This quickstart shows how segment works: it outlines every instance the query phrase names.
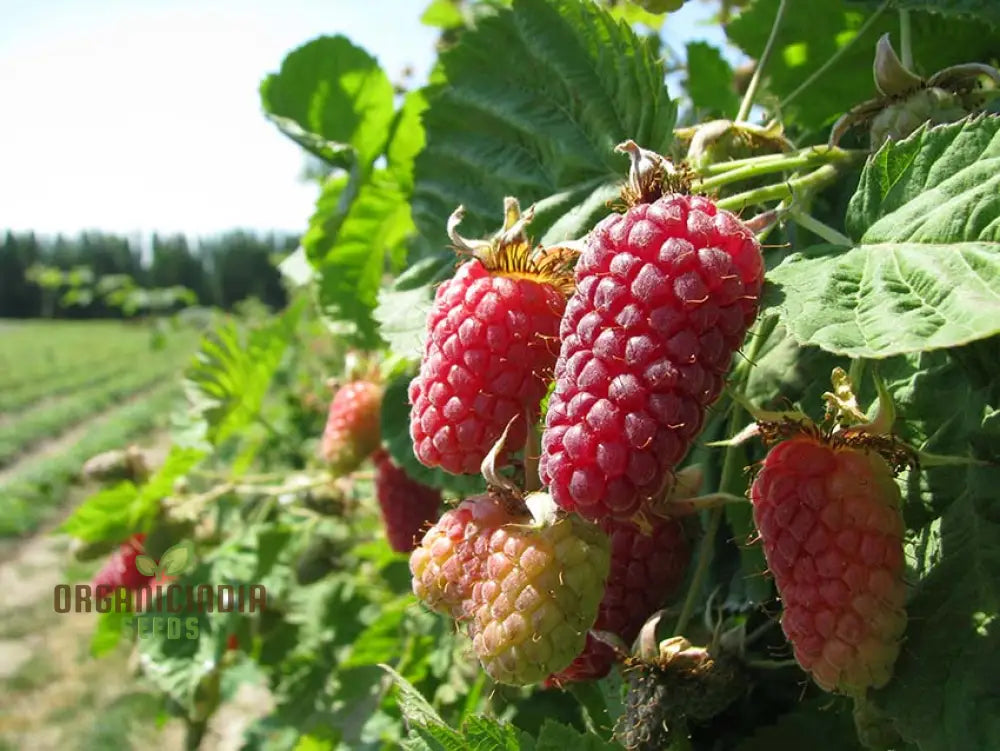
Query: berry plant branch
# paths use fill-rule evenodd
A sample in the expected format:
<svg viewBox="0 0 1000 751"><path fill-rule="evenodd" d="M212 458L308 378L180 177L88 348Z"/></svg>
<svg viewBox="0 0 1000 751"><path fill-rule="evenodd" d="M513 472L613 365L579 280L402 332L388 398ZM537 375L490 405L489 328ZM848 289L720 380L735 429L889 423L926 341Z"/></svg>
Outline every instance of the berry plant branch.
<svg viewBox="0 0 1000 751"><path fill-rule="evenodd" d="M793 171L823 165L851 165L864 159L865 152L857 150L845 150L838 147L812 146L790 154L772 155L722 163L726 167L726 171L716 170L720 165L714 165L708 169L717 173L708 178L700 180L694 187L696 192L705 193L728 184L776 173Z"/></svg>
<svg viewBox="0 0 1000 751"><path fill-rule="evenodd" d="M735 121L740 122L745 121L749 114L761 79L762 73L772 51L786 6L786 0L781 0L774 19L768 40L755 68L754 72L740 105Z"/></svg>
<svg viewBox="0 0 1000 751"><path fill-rule="evenodd" d="M912 41L910 17L909 11L905 9L899 9L900 27L900 55L903 66L908 70L912 70L913 66Z"/></svg>
<svg viewBox="0 0 1000 751"><path fill-rule="evenodd" d="M836 166L827 164L805 175L794 177L783 183L764 186L720 199L716 203L717 207L732 210L739 210L749 206L760 204L775 200L782 200L814 193L836 181L840 171Z"/></svg>

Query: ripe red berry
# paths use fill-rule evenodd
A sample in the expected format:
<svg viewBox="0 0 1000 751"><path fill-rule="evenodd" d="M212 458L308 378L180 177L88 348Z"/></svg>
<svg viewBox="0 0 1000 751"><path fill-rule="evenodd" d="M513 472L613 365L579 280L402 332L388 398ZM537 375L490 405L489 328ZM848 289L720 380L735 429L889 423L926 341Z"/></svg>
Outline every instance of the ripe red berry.
<svg viewBox="0 0 1000 751"><path fill-rule="evenodd" d="M111 556L95 577L92 586L96 598L102 599L113 594L116 590L122 587L131 592L143 589L153 581L154 577L145 575L139 572L135 564L136 557L143 552L143 545L146 535L140 533L133 536L119 547Z"/></svg>
<svg viewBox="0 0 1000 751"><path fill-rule="evenodd" d="M628 521L604 520L600 525L609 536L611 548L611 566L599 612L593 628L614 633L629 645L637 636L644 622L674 594L684 578L691 554L690 545L681 521L651 515L652 528L647 534ZM616 658L611 647L589 635L586 647L568 668L548 678L547 685L557 685L600 678L607 674Z"/></svg>
<svg viewBox="0 0 1000 751"><path fill-rule="evenodd" d="M380 450L374 456L375 471L374 484L387 537L392 549L398 552L410 552L415 548L417 537L425 526L436 519L441 502L440 491L415 481L406 474L404 470L396 465L386 451Z"/></svg>
<svg viewBox="0 0 1000 751"><path fill-rule="evenodd" d="M416 455L423 464L457 474L478 473L481 462L512 419L518 418L509 434L507 445L517 448L525 444L527 420L535 420L555 363L559 323L566 301L557 278L545 272L546 265L532 260L530 243L517 229L524 221L508 201L508 226L487 248L475 248L453 232L453 240L475 255L458 269L456 275L439 287L428 318L425 350L418 376L410 383L411 435Z"/></svg>
<svg viewBox="0 0 1000 751"><path fill-rule="evenodd" d="M751 488L754 517L783 604L782 627L800 664L824 690L858 694L870 687L880 688L889 681L905 626L901 495L886 461L874 451L862 448L835 447L811 436L799 436L776 445L768 454Z"/></svg>
<svg viewBox="0 0 1000 751"><path fill-rule="evenodd" d="M732 358L756 315L763 278L763 261L756 237L736 216L703 197L671 194L604 219L590 234L576 268L577 289L567 305L561 328L562 347L555 370L556 386L549 403L540 466L542 477L559 506L593 519L630 516L666 490L672 468L679 463L702 426L705 410L719 395Z"/></svg>
<svg viewBox="0 0 1000 751"><path fill-rule="evenodd" d="M337 474L345 474L354 471L380 444L380 421L382 390L378 384L365 380L358 380L346 384L337 391L330 404L327 421L320 445L320 456Z"/></svg>

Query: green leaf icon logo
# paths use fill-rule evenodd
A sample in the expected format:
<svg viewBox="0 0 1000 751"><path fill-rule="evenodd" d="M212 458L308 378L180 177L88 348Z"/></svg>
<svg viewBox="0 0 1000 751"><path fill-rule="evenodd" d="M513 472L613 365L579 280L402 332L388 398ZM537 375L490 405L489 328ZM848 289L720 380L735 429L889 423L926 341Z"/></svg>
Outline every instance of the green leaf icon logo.
<svg viewBox="0 0 1000 751"><path fill-rule="evenodd" d="M165 551L161 557L159 569L162 573L169 575L177 575L181 574L189 567L193 560L193 545L189 542L185 541L173 546Z"/></svg>
<svg viewBox="0 0 1000 751"><path fill-rule="evenodd" d="M136 557L135 562L136 569L145 576L154 576L157 571L157 564L151 557L141 554Z"/></svg>

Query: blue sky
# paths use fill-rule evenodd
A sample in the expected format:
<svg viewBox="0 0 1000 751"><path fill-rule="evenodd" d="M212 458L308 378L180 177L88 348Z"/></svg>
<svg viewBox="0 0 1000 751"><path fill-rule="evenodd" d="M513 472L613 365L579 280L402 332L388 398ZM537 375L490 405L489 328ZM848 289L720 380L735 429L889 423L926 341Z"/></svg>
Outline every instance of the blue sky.
<svg viewBox="0 0 1000 751"><path fill-rule="evenodd" d="M261 115L257 90L260 78L277 68L286 52L318 35L343 33L377 57L392 79L410 64L422 81L433 60L434 31L419 24L423 0L46 0L42 2L0 1L0 228L72 233L88 228L124 232L174 231L204 235L236 227L301 231L307 223L317 188L299 179L304 161L299 148L279 134ZM669 20L664 33L676 49L691 37L721 41L721 31L694 23L706 8L694 1Z"/></svg>

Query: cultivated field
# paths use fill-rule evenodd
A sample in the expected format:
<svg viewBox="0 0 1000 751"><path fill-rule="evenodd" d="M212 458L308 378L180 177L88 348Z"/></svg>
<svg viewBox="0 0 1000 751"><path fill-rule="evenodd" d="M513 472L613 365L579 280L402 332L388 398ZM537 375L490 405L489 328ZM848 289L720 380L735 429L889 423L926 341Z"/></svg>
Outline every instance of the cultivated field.
<svg viewBox="0 0 1000 751"><path fill-rule="evenodd" d="M114 322L30 322L5 322L0 330L0 537L19 535L34 529L64 503L67 493L83 462L92 455L134 441L167 424L172 403L179 394L179 371L193 351L197 334L187 329L170 330L162 337L145 325Z"/></svg>

